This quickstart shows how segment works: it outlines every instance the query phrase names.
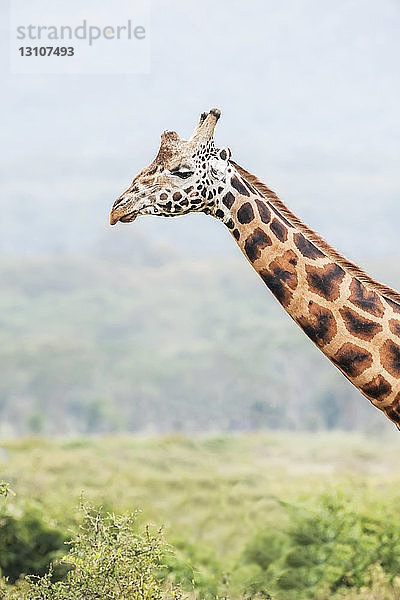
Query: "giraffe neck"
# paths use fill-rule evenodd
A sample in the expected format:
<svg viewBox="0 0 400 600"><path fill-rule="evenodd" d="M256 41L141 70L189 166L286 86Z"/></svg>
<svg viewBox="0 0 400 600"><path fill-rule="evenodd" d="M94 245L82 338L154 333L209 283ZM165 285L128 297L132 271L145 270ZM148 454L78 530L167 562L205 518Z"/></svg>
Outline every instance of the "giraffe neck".
<svg viewBox="0 0 400 600"><path fill-rule="evenodd" d="M257 189L236 170L231 179L231 186L222 199L224 206L216 216L225 222L248 260L285 310L315 344L370 401L387 415L400 428L400 302L393 298L395 292L374 282L351 263L333 251L327 252L328 245L316 235L307 237L306 228L298 225L300 221L288 211L279 210L278 206L284 206L268 188Z"/></svg>

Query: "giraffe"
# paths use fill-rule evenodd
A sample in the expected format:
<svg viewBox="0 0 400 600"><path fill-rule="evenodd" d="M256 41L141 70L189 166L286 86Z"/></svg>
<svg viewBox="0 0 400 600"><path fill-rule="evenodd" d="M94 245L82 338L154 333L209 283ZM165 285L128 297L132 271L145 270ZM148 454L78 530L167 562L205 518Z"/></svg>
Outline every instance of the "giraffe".
<svg viewBox="0 0 400 600"><path fill-rule="evenodd" d="M312 341L360 392L400 428L400 294L386 286L376 282L359 268L342 256L290 211L272 190L234 161L228 147L216 148L213 137L215 126L221 114L217 108L203 113L190 139L186 141L173 131L167 131L162 134L160 148L154 161L134 178L129 188L115 201L110 214L110 224L133 222L138 215L150 214L171 217L193 212L204 212L222 221L229 230L247 259L284 309Z"/></svg>

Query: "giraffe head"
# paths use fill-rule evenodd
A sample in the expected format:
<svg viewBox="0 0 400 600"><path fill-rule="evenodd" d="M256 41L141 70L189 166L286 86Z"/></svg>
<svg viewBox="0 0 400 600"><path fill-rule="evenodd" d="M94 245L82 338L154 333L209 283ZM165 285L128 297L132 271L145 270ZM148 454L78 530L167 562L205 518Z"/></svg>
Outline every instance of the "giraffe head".
<svg viewBox="0 0 400 600"><path fill-rule="evenodd" d="M162 134L160 148L154 161L134 178L129 188L115 201L110 214L110 225L120 222L132 222L139 215L149 214L169 217L182 215L192 211L213 214L218 217L218 200L226 186L228 175L232 170L229 160L231 152L227 147L216 149L213 139L214 128L220 116L219 109L212 109L208 114L203 112L190 140L182 140L175 131L167 131Z"/></svg>

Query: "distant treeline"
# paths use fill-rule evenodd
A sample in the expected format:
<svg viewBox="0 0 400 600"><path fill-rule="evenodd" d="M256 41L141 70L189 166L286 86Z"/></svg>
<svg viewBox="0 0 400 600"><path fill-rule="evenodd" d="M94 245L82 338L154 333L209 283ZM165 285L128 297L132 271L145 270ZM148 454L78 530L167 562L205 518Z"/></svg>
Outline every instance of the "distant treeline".
<svg viewBox="0 0 400 600"><path fill-rule="evenodd" d="M378 429L384 426L384 419L336 370L298 329L241 257L218 261L212 258L189 262L176 257L166 248L142 244L142 255L122 246L109 252L105 244L90 256L67 256L4 258L0 260L0 353L1 363L0 394L0 434L131 431L164 432L174 430L192 431L274 429ZM394 262L374 269L400 282L399 265Z"/></svg>

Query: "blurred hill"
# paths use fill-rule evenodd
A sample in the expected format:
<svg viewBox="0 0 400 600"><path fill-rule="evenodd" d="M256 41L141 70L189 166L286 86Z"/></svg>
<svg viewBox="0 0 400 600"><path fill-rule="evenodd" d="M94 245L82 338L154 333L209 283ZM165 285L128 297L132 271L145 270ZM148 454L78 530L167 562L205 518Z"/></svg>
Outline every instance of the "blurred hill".
<svg viewBox="0 0 400 600"><path fill-rule="evenodd" d="M0 358L2 366L0 385L0 434L40 433L105 432L119 430L158 432L171 431L249 430L263 427L293 429L343 428L379 429L387 425L381 414L368 403L316 349L284 312L238 251L237 256L188 260L171 245L132 235L132 226L118 232L111 245L107 236L98 238L86 255L3 257L0 262ZM395 260L375 263L373 271L381 274L383 280L400 283L400 265Z"/></svg>

